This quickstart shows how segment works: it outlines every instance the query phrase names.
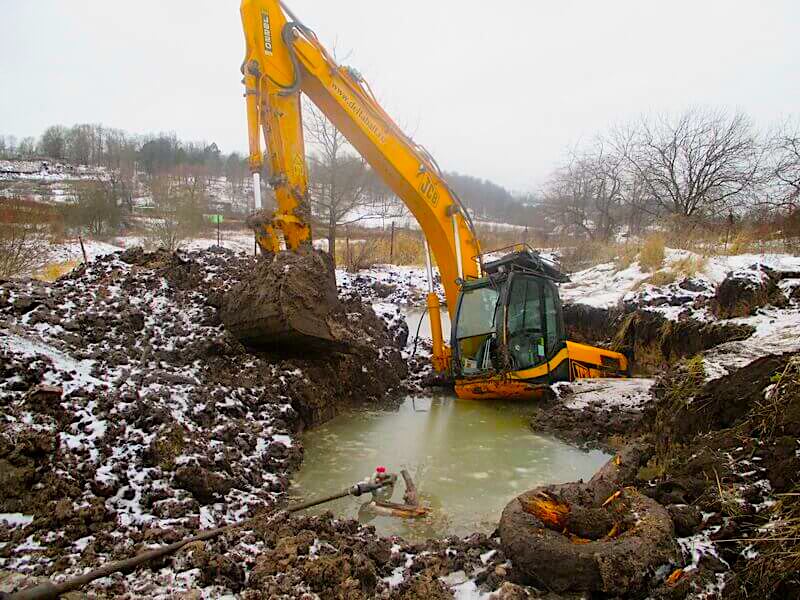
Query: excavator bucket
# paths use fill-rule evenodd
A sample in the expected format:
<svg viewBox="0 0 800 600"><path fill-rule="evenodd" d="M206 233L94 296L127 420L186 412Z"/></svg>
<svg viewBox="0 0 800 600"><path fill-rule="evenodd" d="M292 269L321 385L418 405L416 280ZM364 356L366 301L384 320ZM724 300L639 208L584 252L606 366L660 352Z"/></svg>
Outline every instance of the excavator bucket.
<svg viewBox="0 0 800 600"><path fill-rule="evenodd" d="M257 266L250 279L233 287L225 294L222 304L222 320L226 328L244 345L252 350L317 352L330 351L343 351L348 347L336 324L340 319L332 318L342 310L338 297L333 264L327 254L315 250L306 253L280 252L271 261L263 260Z"/></svg>

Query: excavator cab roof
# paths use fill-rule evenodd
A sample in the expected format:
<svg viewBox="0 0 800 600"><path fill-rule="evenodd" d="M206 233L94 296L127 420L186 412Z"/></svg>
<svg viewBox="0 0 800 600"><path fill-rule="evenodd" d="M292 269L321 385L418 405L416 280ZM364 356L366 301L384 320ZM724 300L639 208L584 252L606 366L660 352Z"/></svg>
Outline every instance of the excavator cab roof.
<svg viewBox="0 0 800 600"><path fill-rule="evenodd" d="M537 275L557 283L564 283L569 281L569 277L559 269L555 263L545 258L538 252L526 244L520 250L518 245L516 250L504 255L500 258L483 263L483 271L490 277L500 274L504 274L514 271L523 272L530 275ZM490 254L498 253L494 251Z"/></svg>

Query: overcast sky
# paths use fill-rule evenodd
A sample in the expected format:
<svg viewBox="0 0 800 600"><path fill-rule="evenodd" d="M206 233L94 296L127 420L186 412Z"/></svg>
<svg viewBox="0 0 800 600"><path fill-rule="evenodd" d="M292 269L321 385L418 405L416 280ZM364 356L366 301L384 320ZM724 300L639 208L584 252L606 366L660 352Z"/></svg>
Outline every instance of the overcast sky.
<svg viewBox="0 0 800 600"><path fill-rule="evenodd" d="M617 122L647 111L679 110L691 104L745 110L762 126L800 111L800 3L795 0L589 1L483 0L288 0L291 8L339 57L362 72L388 111L417 141L427 146L444 168L491 179L515 190L535 189L568 148ZM237 0L35 0L0 0L4 24L0 47L0 134L39 135L47 125L98 122L137 133L168 131L186 139L215 141L223 151L246 150L245 116L239 69L244 50Z"/></svg>

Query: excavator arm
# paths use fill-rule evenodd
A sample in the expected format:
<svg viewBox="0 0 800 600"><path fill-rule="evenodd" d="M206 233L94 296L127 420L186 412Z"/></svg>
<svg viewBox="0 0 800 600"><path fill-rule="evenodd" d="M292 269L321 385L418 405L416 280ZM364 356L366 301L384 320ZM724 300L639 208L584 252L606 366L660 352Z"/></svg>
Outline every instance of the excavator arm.
<svg viewBox="0 0 800 600"><path fill-rule="evenodd" d="M433 360L436 371L447 371L450 355L442 336L438 296L434 293L430 257L431 251L439 268L450 316L454 319L460 280L480 277L479 246L469 214L444 178L437 164L427 151L404 134L378 103L364 79L353 69L338 65L321 44L313 32L303 25L280 0L242 0L241 13L246 43L246 54L243 67L250 151L250 166L253 173L256 210L261 209L260 175L266 171L267 182L274 191L277 209L272 216L257 215L251 222L259 244L265 251L275 251L280 247L277 230L281 231L288 249L301 251L311 243L309 200L300 93L305 94L347 139L408 208L420 225L426 241L429 286L428 303L433 333ZM262 151L262 136L266 143L266 152Z"/></svg>

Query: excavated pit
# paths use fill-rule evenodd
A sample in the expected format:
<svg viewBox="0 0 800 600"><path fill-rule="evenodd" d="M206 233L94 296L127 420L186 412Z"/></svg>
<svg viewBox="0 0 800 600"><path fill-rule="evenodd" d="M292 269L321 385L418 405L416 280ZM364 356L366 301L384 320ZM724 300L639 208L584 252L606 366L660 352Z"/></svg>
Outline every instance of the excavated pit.
<svg viewBox="0 0 800 600"><path fill-rule="evenodd" d="M685 358L726 342L747 339L755 330L751 325L726 323L709 323L693 319L671 320L657 312L641 309L630 310L623 308L604 309L581 304L565 305L563 311L565 326L568 338L575 341L608 347L626 355L631 365L631 369L634 374L645 376L656 374Z"/></svg>
<svg viewBox="0 0 800 600"><path fill-rule="evenodd" d="M143 546L172 541L215 520L266 511L252 531L234 532L164 562L178 574L199 573L193 586L214 586L249 598L317 594L325 600L340 597L449 598L459 586L459 571L486 590L501 590L499 598L527 597L513 582L535 582L552 590L582 589L618 597L681 598L733 572L744 575L746 544L735 541L756 534L768 515L755 509L770 499L764 478L774 491L791 493L797 486L798 395L795 383L764 429L764 391L785 368L791 356L767 357L712 383L698 380L696 390L663 377L642 421L623 427L653 444L633 457L623 451L589 482L535 490L568 507L566 518L548 523L525 510L518 498L509 505L518 521L502 519L499 538L478 534L414 544L383 538L350 520L270 514L284 500L288 479L303 457L295 433L371 396L381 408L405 366L394 338L369 306L346 297L326 302L330 281L319 283L325 264L311 265L302 283L323 299L319 305L293 305L297 312L278 315L272 344L245 349L222 324L220 312L231 287L267 266L220 252L179 256L133 251L94 263L53 284L7 283L0 288L2 407L12 419L0 426L1 511L34 515L28 527L8 528L0 522L0 555L8 568L41 577L72 569L73 574L131 552L129 542ZM690 349L748 336L747 330L721 330L716 339L690 321L667 323L639 312L586 311L594 316L567 317L572 339L627 344L633 354L653 352L657 359L642 362L644 370L675 362L688 335ZM146 596L157 585L179 585L165 569L141 572L128 580L106 578L93 589L109 596ZM687 545L676 555L669 527L683 538L711 531L720 553L693 559ZM320 345L303 357L292 350L293 340L311 335ZM292 294L306 293L278 286L260 293L266 305ZM150 523L128 523L128 506L139 506ZM41 543L20 568L20 549ZM656 574L666 566L683 566L667 578ZM793 597L798 588L783 587L775 597ZM117 448L140 448L121 458ZM746 501L727 501L734 491ZM226 452L207 452L223 443ZM63 388L60 394L42 382Z"/></svg>

